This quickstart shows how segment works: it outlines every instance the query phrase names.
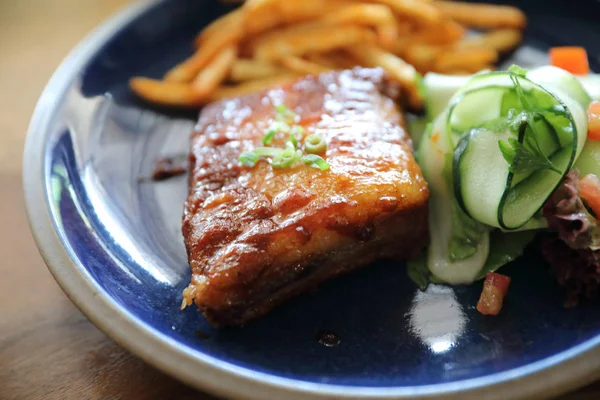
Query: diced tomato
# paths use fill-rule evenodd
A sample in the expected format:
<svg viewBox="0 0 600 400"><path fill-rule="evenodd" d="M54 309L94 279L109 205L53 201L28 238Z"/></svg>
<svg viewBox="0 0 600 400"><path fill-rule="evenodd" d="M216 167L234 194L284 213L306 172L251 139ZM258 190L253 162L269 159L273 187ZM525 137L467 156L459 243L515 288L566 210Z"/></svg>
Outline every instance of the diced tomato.
<svg viewBox="0 0 600 400"><path fill-rule="evenodd" d="M592 140L600 140L600 101L593 101L588 108L588 138Z"/></svg>
<svg viewBox="0 0 600 400"><path fill-rule="evenodd" d="M580 196L585 200L587 204L594 212L596 216L600 217L600 181L597 176L591 174L586 176L580 180Z"/></svg>
<svg viewBox="0 0 600 400"><path fill-rule="evenodd" d="M586 75L590 73L587 52L583 47L555 47L550 49L549 53L551 65L561 68L573 74L580 75Z"/></svg>
<svg viewBox="0 0 600 400"><path fill-rule="evenodd" d="M501 274L489 272L486 276L483 286L483 289L477 305L477 309L481 314L488 315L498 315L503 305L503 300L507 293L510 282L510 277Z"/></svg>

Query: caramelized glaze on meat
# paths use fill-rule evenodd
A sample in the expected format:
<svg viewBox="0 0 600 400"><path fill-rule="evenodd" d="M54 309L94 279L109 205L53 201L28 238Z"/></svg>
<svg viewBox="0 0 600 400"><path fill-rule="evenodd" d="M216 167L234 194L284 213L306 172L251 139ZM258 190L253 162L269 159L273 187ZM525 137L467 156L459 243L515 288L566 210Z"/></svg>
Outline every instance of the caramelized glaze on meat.
<svg viewBox="0 0 600 400"><path fill-rule="evenodd" d="M404 131L402 116L390 95L396 94L380 70L356 69L303 78L286 86L247 96L214 103L204 108L192 137L190 192L184 210L183 230L192 273L191 283L184 292L184 305L195 303L212 324L218 325L242 325L251 319L266 313L285 299L312 288L324 280L383 258L404 259L418 255L426 241L428 188L413 157L410 140ZM262 145L261 138L276 116L274 105L283 104L297 113L297 123L304 127L306 134L317 133L326 139L328 146L324 157L331 167L327 172L300 164L290 168L273 170L267 162L261 160L254 168L244 167L237 161L240 153ZM272 146L283 147L287 135L279 133Z"/></svg>

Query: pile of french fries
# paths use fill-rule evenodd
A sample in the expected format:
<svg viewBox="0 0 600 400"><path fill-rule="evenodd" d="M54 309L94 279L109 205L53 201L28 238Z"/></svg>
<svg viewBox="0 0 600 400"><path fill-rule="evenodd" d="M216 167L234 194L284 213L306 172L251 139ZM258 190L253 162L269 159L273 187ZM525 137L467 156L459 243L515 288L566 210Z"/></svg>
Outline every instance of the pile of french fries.
<svg viewBox="0 0 600 400"><path fill-rule="evenodd" d="M199 33L195 42L196 51L192 56L174 67L160 80L138 77L131 79L130 85L134 92L147 101L172 106L197 107L215 100L243 95L292 80L300 76L356 66L382 67L392 79L397 81L405 91L410 107L419 108L423 101L418 85L418 73L434 72L450 74L469 74L484 69L491 69L502 53L512 50L520 43L526 20L524 13L515 7L450 1L422 0L247 0L240 7L216 20ZM481 30L480 34L469 33L470 28Z"/></svg>

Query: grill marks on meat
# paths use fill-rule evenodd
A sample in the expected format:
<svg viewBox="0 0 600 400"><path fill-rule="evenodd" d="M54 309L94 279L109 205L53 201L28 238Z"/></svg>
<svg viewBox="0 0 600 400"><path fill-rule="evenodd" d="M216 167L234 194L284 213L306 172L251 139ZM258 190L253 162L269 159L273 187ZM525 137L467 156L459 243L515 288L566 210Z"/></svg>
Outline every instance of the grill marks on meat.
<svg viewBox="0 0 600 400"><path fill-rule="evenodd" d="M419 168L413 158L410 141L403 129L402 116L389 94L397 91L386 82L381 70L355 69L303 78L286 86L243 97L214 103L204 108L192 138L189 183L190 191L183 216L183 232L192 271L192 281L184 293L184 305L195 303L212 324L218 325L242 325L251 319L264 314L287 298L310 289L322 281L383 258L404 259L417 255L425 244L428 190ZM329 144L325 157L331 168L325 172L303 165L274 170L263 160L253 168L242 167L237 160L241 153L262 145L260 139L275 118L276 104L284 104L297 113L298 124L304 127L306 135L314 133L322 135ZM273 146L283 147L287 135L277 134Z"/></svg>

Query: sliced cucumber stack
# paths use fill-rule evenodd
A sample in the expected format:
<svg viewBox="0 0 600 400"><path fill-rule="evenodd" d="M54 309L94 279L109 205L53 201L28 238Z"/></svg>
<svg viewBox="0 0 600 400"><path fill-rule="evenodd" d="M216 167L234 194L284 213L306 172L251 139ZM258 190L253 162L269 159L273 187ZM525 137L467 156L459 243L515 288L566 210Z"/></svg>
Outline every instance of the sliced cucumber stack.
<svg viewBox="0 0 600 400"><path fill-rule="evenodd" d="M491 226L509 230L517 229L526 224L538 211L571 167L582 148L587 130L585 111L579 103L556 87L552 87L552 92L524 77L510 72L498 72L473 78L467 86L459 91L451 103L447 117L447 127L456 146L454 153L454 193L466 212L474 219ZM507 153L513 157L512 165L507 160ZM516 95L516 79L520 96Z"/></svg>
<svg viewBox="0 0 600 400"><path fill-rule="evenodd" d="M492 72L449 81L437 74L426 74L425 85L429 89L428 106L429 115L438 114L427 133L423 136L418 151L418 160L431 191L429 224L431 240L427 255L427 267L435 278L451 284L468 283L480 278L483 270L493 270L519 255L531 236L524 231L542 228L546 223L538 214L541 207L572 167L583 148L587 132L587 117L585 108L591 99L574 76L554 68L547 68L528 72L516 68L506 72ZM510 257L499 254L514 237L522 237L518 246L511 246ZM595 152L589 152L589 159L600 157L600 145ZM459 80L464 86L456 88Z"/></svg>
<svg viewBox="0 0 600 400"><path fill-rule="evenodd" d="M552 66L544 66L531 70L525 76L532 81L544 87L551 92L557 88L579 103L586 109L592 99L579 80L575 76L560 68Z"/></svg>

